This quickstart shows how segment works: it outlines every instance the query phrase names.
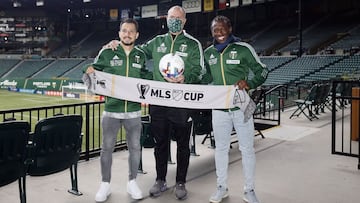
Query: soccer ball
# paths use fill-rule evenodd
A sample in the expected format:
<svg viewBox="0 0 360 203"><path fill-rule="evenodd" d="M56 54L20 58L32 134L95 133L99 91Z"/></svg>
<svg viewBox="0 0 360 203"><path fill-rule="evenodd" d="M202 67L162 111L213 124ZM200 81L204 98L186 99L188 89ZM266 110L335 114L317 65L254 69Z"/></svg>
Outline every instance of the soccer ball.
<svg viewBox="0 0 360 203"><path fill-rule="evenodd" d="M160 72L164 77L175 78L183 74L184 70L184 62L181 57L175 54L170 53L165 55L160 59L159 66L159 70Z"/></svg>

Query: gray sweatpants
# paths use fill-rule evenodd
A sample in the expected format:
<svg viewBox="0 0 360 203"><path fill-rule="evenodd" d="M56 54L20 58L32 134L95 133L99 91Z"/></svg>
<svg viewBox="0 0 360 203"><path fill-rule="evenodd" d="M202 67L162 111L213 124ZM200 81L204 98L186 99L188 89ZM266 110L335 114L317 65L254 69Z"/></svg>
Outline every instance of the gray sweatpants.
<svg viewBox="0 0 360 203"><path fill-rule="evenodd" d="M126 127L125 128L126 134L126 139L129 152L128 160L129 170L129 181L136 178L140 161L141 151L140 139L142 126L141 123L141 118L122 119L118 119L106 116L103 116L102 121L102 125L103 133L101 155L100 159L101 165L101 173L103 182L110 182L111 178L112 154L116 142L116 138L118 133L122 126Z"/></svg>

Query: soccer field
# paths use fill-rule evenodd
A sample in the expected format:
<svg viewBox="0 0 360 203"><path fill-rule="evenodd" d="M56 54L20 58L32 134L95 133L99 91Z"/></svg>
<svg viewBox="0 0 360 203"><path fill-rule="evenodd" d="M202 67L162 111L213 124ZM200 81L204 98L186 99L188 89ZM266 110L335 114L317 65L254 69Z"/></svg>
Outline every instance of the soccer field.
<svg viewBox="0 0 360 203"><path fill-rule="evenodd" d="M50 96L33 94L25 93L13 92L6 90L0 90L0 102L1 100L0 110L8 110L19 109L37 107L51 106L56 105L69 104L84 103L84 100L76 99L62 99L61 97L57 96Z"/></svg>

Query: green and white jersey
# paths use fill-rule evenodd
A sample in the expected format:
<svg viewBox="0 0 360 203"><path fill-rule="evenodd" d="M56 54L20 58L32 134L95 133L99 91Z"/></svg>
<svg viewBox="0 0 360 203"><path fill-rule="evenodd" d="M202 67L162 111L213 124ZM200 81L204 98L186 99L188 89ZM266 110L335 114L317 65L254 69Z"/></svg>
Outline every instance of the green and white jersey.
<svg viewBox="0 0 360 203"><path fill-rule="evenodd" d="M202 47L199 41L184 31L182 33L174 37L169 33L157 36L140 47L145 53L148 59L153 59L154 63L153 79L159 81L166 81L161 74L159 70L159 63L161 58L165 55L169 53L173 53L179 55L183 59L185 67L184 71L185 83L199 83L201 75L204 71L204 63L203 52Z"/></svg>
<svg viewBox="0 0 360 203"><path fill-rule="evenodd" d="M253 47L247 43L241 42L231 42L221 53L212 45L204 51L205 65L207 72L204 78L204 83L208 83L212 82L212 84L217 85L231 85L235 83L240 80L246 80L251 90L259 86L266 80L268 72L266 65L261 62ZM249 74L251 70L255 76L249 80Z"/></svg>
<svg viewBox="0 0 360 203"><path fill-rule="evenodd" d="M117 50L105 49L100 50L92 65L96 70L102 71L108 73L129 77L148 79L151 79L152 75L145 67L145 61L146 57L143 51L136 47L133 48L127 55L123 48L119 44ZM131 112L138 112L141 110L141 106L139 103L117 99L109 97L106 97L105 104L105 112L116 113L128 113L128 115L121 115L120 117L124 118L131 117L137 117L135 116L131 116Z"/></svg>

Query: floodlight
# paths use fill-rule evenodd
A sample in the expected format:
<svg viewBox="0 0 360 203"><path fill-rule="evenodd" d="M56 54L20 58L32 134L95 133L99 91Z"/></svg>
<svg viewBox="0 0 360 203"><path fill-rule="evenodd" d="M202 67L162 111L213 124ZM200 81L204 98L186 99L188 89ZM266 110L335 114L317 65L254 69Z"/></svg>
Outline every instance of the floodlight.
<svg viewBox="0 0 360 203"><path fill-rule="evenodd" d="M44 0L37 0L36 2L36 6L44 6Z"/></svg>

